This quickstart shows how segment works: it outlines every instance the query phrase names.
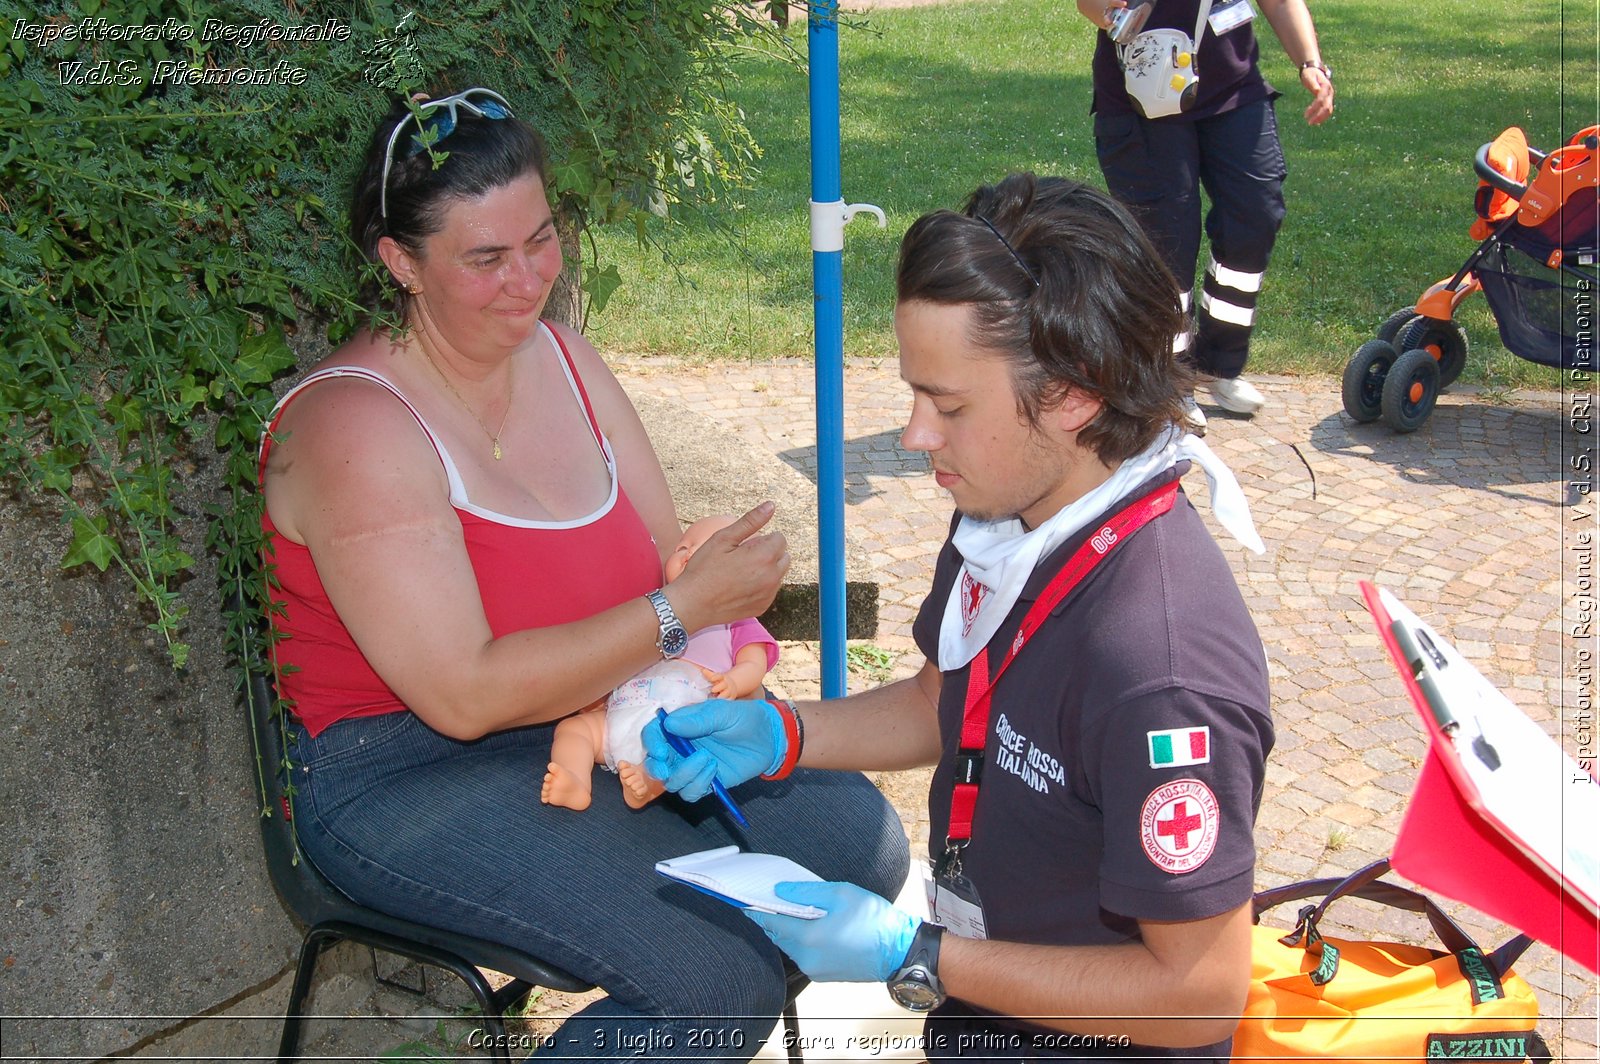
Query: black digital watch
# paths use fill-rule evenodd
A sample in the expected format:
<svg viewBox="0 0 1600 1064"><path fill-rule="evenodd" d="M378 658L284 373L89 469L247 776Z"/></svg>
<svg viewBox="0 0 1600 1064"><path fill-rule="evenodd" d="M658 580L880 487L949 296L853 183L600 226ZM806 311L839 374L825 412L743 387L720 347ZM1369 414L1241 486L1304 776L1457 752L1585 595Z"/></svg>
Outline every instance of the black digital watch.
<svg viewBox="0 0 1600 1064"><path fill-rule="evenodd" d="M937 973L940 946L945 927L925 921L918 926L902 967L891 976L887 984L890 995L897 1004L913 1012L926 1013L943 1003L947 996Z"/></svg>

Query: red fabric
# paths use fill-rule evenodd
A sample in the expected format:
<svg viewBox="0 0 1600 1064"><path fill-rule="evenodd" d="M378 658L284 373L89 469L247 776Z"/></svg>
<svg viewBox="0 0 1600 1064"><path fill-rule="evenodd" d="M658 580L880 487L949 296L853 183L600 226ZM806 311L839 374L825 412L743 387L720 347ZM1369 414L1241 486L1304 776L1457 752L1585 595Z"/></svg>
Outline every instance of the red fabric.
<svg viewBox="0 0 1600 1064"><path fill-rule="evenodd" d="M1431 742L1396 840L1391 861L1394 869L1421 886L1481 910L1547 944L1592 971L1600 972L1600 921L1463 797L1439 750L1450 741L1443 735L1392 631L1392 618L1379 598L1377 587L1363 580L1360 585L1365 600Z"/></svg>
<svg viewBox="0 0 1600 1064"><path fill-rule="evenodd" d="M643 522L618 484L614 505L595 521L577 527L525 527L502 523L455 507L490 629L497 638L515 631L557 625L589 617L663 585L659 551ZM291 701L296 715L314 736L338 720L403 711L408 708L375 672L332 607L309 550L279 535L265 511L262 526L270 538L265 561L276 581L271 597L284 611L275 621L281 634L275 648L281 694ZM551 333L577 385L592 431L609 454L570 357L552 329ZM262 445L262 469L276 422L276 416Z"/></svg>
<svg viewBox="0 0 1600 1064"><path fill-rule="evenodd" d="M1542 941L1591 971L1600 972L1600 923L1575 896L1566 892L1508 839L1486 823L1459 793L1435 746L1430 746L1395 844L1391 862L1394 869L1421 886L1474 907Z"/></svg>

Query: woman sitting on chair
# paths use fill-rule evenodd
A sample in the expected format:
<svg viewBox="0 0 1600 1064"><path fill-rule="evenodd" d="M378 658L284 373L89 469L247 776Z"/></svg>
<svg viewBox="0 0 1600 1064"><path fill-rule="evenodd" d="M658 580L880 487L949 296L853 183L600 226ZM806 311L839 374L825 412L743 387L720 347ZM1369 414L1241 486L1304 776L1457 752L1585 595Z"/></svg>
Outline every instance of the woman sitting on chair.
<svg viewBox="0 0 1600 1064"><path fill-rule="evenodd" d="M678 623L690 631L759 614L772 602L789 561L781 534L760 534L772 511L765 503L710 540L665 590L662 563L680 535L666 481L637 413L599 355L581 336L539 318L562 263L539 136L497 93L476 89L419 104L420 118L398 103L374 132L352 202L353 239L399 285L404 330L361 332L283 398L262 449L268 555L282 609L276 653L282 691L295 710L291 752L299 842L319 870L356 901L391 914L516 946L601 986L609 995L571 1019L550 1049L556 1056L629 1056L629 1041L665 1058L754 1053L783 1006L783 957L737 909L696 893L668 888L652 868L659 859L728 844L787 855L830 879L848 879L892 897L905 875L907 844L893 811L864 777L802 771L734 790L751 827L735 833L716 811L669 800L632 811L616 788L599 788L586 814L541 804L528 788L529 773L549 762L554 724L660 658ZM726 1033L708 1054L687 1032L726 1017Z"/></svg>

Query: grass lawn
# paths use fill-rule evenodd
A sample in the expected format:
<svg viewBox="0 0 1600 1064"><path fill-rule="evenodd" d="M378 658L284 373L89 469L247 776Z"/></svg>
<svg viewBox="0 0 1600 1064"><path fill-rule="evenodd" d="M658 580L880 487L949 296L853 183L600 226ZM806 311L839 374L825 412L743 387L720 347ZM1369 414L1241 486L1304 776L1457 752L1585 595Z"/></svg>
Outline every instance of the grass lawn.
<svg viewBox="0 0 1600 1064"><path fill-rule="evenodd" d="M1290 169L1289 210L1260 305L1252 369L1273 373L1335 373L1385 316L1458 268L1472 249L1473 154L1507 125L1522 125L1534 146L1547 150L1597 118L1596 13L1593 0L1421 0L1404 6L1373 0L1342 0L1314 5L1324 56L1336 72L1336 118L1314 130L1300 117L1308 98L1263 18L1257 22L1268 80L1286 91L1277 110ZM894 355L892 273L898 237L925 210L956 206L973 187L1015 169L1060 174L1100 185L1088 113L1093 30L1061 0L978 0L964 3L874 12L864 27L840 29L844 199L881 205L888 228L860 215L846 230L844 319L846 355ZM602 351L712 359L808 356L812 349L807 102L804 75L773 58L752 56L733 90L765 152L756 184L700 221L665 234L671 264L621 230L598 234L601 258L618 263L625 285L589 329ZM1557 387L1558 373L1513 357L1501 347L1485 302L1474 296L1458 315L1474 345L1463 380L1498 387ZM805 50L803 19L788 31L797 48Z"/></svg>

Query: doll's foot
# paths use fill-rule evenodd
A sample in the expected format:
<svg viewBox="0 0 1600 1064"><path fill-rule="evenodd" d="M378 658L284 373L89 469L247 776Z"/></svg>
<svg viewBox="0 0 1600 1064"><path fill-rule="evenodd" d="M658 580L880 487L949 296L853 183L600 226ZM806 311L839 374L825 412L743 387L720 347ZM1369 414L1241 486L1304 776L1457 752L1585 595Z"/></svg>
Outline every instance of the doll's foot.
<svg viewBox="0 0 1600 1064"><path fill-rule="evenodd" d="M662 794L665 789L664 785L639 766L624 762L618 762L618 775L622 786L625 803L631 808L641 808Z"/></svg>
<svg viewBox="0 0 1600 1064"><path fill-rule="evenodd" d="M545 775L541 791L541 799L543 803L567 808L579 811L587 809L591 803L590 779L580 779L557 763L551 762Z"/></svg>

